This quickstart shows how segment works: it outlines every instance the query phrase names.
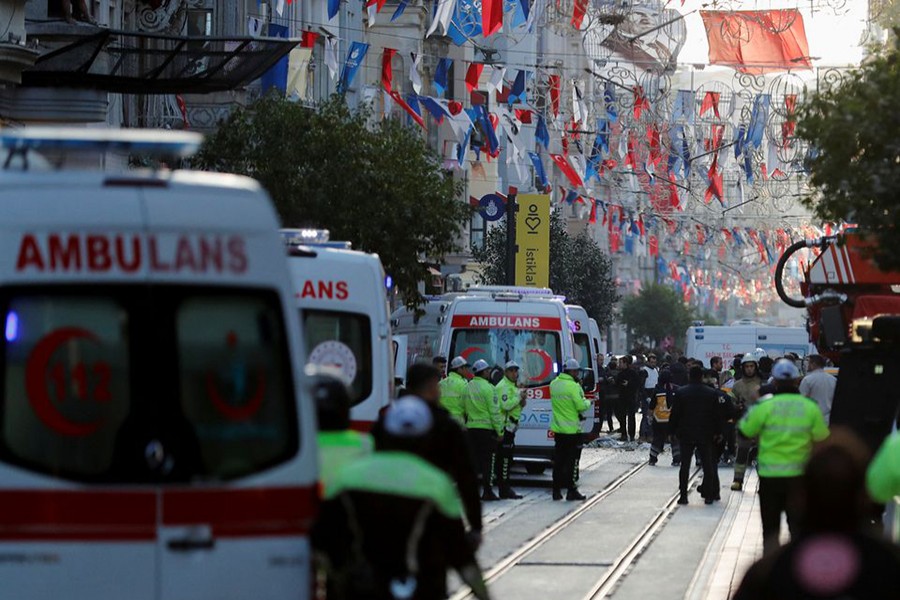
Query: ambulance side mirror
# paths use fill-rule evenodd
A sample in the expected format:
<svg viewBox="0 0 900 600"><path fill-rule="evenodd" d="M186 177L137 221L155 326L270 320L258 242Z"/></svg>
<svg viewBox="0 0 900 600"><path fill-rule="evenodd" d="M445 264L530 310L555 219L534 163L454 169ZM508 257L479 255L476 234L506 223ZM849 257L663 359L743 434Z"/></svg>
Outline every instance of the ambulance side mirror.
<svg viewBox="0 0 900 600"><path fill-rule="evenodd" d="M586 370L583 375L581 380L582 386L585 391L593 391L596 385L596 379L593 370Z"/></svg>

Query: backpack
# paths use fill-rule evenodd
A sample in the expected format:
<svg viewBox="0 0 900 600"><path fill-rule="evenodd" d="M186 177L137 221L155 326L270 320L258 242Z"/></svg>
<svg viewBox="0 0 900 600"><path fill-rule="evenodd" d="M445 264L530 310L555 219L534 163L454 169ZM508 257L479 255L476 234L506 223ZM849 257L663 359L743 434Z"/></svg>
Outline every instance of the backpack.
<svg viewBox="0 0 900 600"><path fill-rule="evenodd" d="M667 423L670 417L671 411L667 401L667 392L658 392L654 399L654 404L652 410L654 421L661 423Z"/></svg>

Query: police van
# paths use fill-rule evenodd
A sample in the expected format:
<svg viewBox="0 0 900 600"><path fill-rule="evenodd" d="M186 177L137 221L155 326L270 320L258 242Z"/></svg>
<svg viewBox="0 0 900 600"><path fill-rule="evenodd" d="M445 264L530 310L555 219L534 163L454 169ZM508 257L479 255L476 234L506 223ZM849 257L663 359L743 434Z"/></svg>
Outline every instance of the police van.
<svg viewBox="0 0 900 600"><path fill-rule="evenodd" d="M392 358L393 354L387 297L386 277L379 256L349 249L349 242L330 242L327 230L283 229L281 233L288 245L290 270L295 288L295 306L299 309L308 353L306 363L331 366L340 370L350 384L351 400L351 426L367 432L393 396Z"/></svg>
<svg viewBox="0 0 900 600"><path fill-rule="evenodd" d="M501 286L471 287L464 295L454 298L444 318L440 346L441 353L448 357L463 356L471 364L480 359L486 360L494 369L493 378L495 384L501 377L506 361L514 360L521 365L520 383L526 390L526 405L522 413L516 438L516 458L549 458L553 451L553 435L549 428L551 420L550 383L559 374L566 359L576 356L575 341L564 301L550 290ZM584 432L590 432L593 427L592 409L584 422Z"/></svg>
<svg viewBox="0 0 900 600"><path fill-rule="evenodd" d="M9 596L19 599L76 598L141 600L307 597L311 587L308 533L315 514L317 469L315 418L295 357L302 355L301 329L275 212L264 191L254 180L230 175L164 170L122 173L14 170L9 165L35 161L8 161L0 177L0 307L4 332L0 344L0 577ZM143 154L188 154L197 148L201 136L128 131L28 129L0 131L1 146L27 159L31 148L112 149Z"/></svg>

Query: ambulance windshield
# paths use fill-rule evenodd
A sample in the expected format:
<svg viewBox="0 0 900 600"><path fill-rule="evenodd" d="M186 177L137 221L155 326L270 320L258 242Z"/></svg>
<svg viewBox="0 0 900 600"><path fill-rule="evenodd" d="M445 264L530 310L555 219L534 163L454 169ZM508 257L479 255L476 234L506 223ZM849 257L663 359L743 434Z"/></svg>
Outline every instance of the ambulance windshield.
<svg viewBox="0 0 900 600"><path fill-rule="evenodd" d="M581 333L574 333L575 351L575 357L579 362L582 368L589 369L593 369L593 364L590 338L587 334Z"/></svg>
<svg viewBox="0 0 900 600"><path fill-rule="evenodd" d="M560 341L559 332L554 331L474 328L472 329L454 329L452 336L449 356L462 355L471 364L480 359L486 360L492 367L503 368L506 362L513 360L521 365L520 376L521 382L528 387L536 387L549 384L557 375L560 362Z"/></svg>
<svg viewBox="0 0 900 600"><path fill-rule="evenodd" d="M351 384L351 403L355 405L363 402L372 394L373 380L373 363L370 319L365 314L340 311L332 311L309 309L302 309L308 356L308 362L312 364L333 366L341 370Z"/></svg>

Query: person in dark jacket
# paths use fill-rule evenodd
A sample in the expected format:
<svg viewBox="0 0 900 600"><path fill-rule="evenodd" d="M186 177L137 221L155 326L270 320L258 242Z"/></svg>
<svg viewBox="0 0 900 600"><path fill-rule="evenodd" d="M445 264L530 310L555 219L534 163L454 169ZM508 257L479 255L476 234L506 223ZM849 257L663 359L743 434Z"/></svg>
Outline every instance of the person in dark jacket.
<svg viewBox="0 0 900 600"><path fill-rule="evenodd" d="M689 384L678 389L675 393L670 418L670 426L680 442L682 461L679 475L680 493L679 504L688 504L688 482L691 465L690 457L696 452L700 454L704 477L701 493L707 505L719 499L719 484L717 468L713 460L713 451L716 436L721 435L721 414L718 392L703 384L703 367L693 366L689 373Z"/></svg>
<svg viewBox="0 0 900 600"><path fill-rule="evenodd" d="M418 363L411 366L407 373L407 390L408 394L422 398L427 404L432 413L433 423L430 434L420 453L423 458L446 473L455 483L464 508L464 512L469 528L468 537L476 549L480 544L482 536L482 518L475 456L467 435L460 425L440 403L440 386L441 372L435 367L426 363ZM383 420L379 419L373 428L372 433L377 443L380 436L384 435Z"/></svg>
<svg viewBox="0 0 900 600"><path fill-rule="evenodd" d="M685 386L688 382L687 358L681 357L673 363L670 369L672 374L672 383L678 386Z"/></svg>
<svg viewBox="0 0 900 600"><path fill-rule="evenodd" d="M680 446L677 440L671 433L669 420L677 386L671 383L671 372L665 368L659 375L659 379L653 396L651 400L650 414L652 415L652 421L653 436L650 451L649 465L655 465L658 461L658 457L663 451L665 443L669 442L672 452L672 466L680 466Z"/></svg>
<svg viewBox="0 0 900 600"><path fill-rule="evenodd" d="M626 355L620 359L619 365L620 369L616 377L616 385L618 389L618 396L616 408L616 416L619 424L620 441L634 441L636 430L636 417L638 394L641 382L638 372L632 368L633 360L632 356Z"/></svg>

